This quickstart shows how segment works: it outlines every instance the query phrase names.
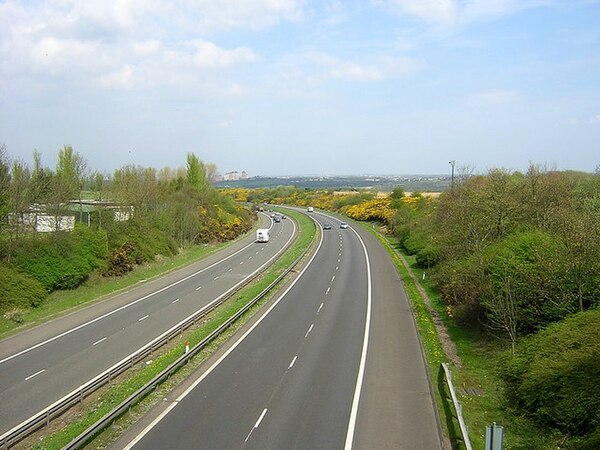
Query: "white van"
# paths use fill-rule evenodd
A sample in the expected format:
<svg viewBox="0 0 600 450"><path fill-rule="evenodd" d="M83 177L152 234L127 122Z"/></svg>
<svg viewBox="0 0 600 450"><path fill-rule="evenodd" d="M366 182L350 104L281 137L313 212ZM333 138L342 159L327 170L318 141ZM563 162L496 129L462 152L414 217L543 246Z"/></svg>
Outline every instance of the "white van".
<svg viewBox="0 0 600 450"><path fill-rule="evenodd" d="M310 205L307 209L307 212L313 212L314 210L315 209L311 206Z"/></svg>
<svg viewBox="0 0 600 450"><path fill-rule="evenodd" d="M269 240L269 229L257 229L256 234L256 242L262 243L263 242L268 242Z"/></svg>

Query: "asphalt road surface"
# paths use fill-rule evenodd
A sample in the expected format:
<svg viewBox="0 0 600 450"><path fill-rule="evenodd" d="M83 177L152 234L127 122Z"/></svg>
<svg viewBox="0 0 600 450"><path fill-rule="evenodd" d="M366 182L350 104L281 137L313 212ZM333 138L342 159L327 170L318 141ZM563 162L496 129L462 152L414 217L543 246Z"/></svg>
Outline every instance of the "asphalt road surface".
<svg viewBox="0 0 600 450"><path fill-rule="evenodd" d="M425 366L413 320L402 286L388 255L372 235L356 226L341 231L338 220L316 213L312 215L321 223L334 223L332 229L322 231L322 241L312 259L295 281L266 310L220 353L201 367L195 376L163 402L115 444L114 448L155 449L351 449L440 449L442 445Z"/></svg>
<svg viewBox="0 0 600 450"><path fill-rule="evenodd" d="M223 251L204 260L155 280L151 280L111 298L64 317L0 341L0 434L3 434L120 361L197 311L204 308L236 287L254 273L263 270L266 264L284 251L295 233L296 227L292 219L274 223L263 215L263 225L272 226L269 243L255 243L253 234Z"/></svg>

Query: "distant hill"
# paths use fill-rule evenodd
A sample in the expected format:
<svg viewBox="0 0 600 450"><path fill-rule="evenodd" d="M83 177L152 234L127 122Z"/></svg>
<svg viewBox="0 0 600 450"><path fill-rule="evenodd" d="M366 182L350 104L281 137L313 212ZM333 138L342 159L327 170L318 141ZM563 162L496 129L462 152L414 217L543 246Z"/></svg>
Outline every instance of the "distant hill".
<svg viewBox="0 0 600 450"><path fill-rule="evenodd" d="M303 189L372 189L380 191L390 191L400 185L405 191L434 192L440 192L449 188L451 180L449 176L439 175L428 175L372 176L366 175L364 176L304 176L272 177L254 177L242 180L230 181L223 181L215 183L215 187L250 188L271 188L279 186L293 186Z"/></svg>

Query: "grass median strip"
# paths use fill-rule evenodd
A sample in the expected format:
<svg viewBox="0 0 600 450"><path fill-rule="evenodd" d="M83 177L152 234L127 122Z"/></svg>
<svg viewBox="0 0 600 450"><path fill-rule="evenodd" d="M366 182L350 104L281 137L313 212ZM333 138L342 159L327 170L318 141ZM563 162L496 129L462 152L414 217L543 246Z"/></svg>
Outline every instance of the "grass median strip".
<svg viewBox="0 0 600 450"><path fill-rule="evenodd" d="M34 435L22 443L23 447L43 449L60 449L111 411L128 397L147 383L176 360L184 350L186 341L193 347L234 315L289 267L313 241L316 229L311 219L304 215L290 211L285 212L299 223L299 236L287 251L259 278L201 320L199 324L187 331L169 348L155 352L153 360L147 357L145 363L138 364L135 368L119 378L110 386L102 389L98 395L93 395L84 401L67 425L53 433L42 437ZM165 394L195 369L227 339L237 331L268 299L265 298L259 302L180 370L137 405L130 414L125 415L99 437L98 443L93 443L92 448L105 446L138 417L163 398Z"/></svg>

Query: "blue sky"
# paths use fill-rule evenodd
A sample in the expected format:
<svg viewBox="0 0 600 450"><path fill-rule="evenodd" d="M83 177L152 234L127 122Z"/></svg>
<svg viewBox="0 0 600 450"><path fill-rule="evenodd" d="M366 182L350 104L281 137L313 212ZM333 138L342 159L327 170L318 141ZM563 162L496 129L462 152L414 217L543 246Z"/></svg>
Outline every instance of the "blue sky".
<svg viewBox="0 0 600 450"><path fill-rule="evenodd" d="M235 1L193 0L94 0L10 1L0 1L0 143L5 143L9 156L31 162L34 148L41 152L43 163L53 168L59 148L68 143L86 159L91 169L110 172L129 163L157 168L183 166L188 151L218 166L220 173L245 170L251 175L346 174L442 174L450 172L449 160L483 173L494 166L525 171L530 161L553 168L593 171L600 162L600 0L375 0L353 1L251 0Z"/></svg>

